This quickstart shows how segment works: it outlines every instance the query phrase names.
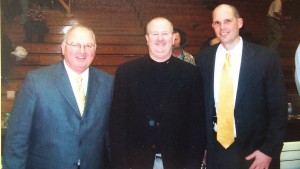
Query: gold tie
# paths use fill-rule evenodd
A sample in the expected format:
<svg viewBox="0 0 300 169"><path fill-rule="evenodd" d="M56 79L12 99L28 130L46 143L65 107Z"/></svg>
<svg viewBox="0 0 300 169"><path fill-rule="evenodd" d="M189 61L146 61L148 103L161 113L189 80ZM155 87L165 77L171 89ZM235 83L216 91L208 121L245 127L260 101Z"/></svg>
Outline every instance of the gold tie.
<svg viewBox="0 0 300 169"><path fill-rule="evenodd" d="M224 148L227 149L234 141L234 105L233 101L234 97L233 96L234 92L233 87L233 80L231 71L230 54L226 53L226 59L221 76L220 87L218 102L217 123L217 139Z"/></svg>
<svg viewBox="0 0 300 169"><path fill-rule="evenodd" d="M79 76L75 79L76 81L77 89L76 98L77 104L81 115L83 114L85 105L85 101L86 99L84 89L82 85L82 78L83 77Z"/></svg>

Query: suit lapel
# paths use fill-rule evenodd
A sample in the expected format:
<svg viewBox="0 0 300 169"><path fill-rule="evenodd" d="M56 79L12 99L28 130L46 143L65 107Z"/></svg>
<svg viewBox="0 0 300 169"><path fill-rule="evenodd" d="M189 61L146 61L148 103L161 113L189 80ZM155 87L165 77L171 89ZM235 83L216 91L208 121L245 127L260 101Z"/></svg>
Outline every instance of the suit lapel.
<svg viewBox="0 0 300 169"><path fill-rule="evenodd" d="M56 74L55 82L62 95L74 110L74 111L79 113L79 110L77 104L72 88L70 81L64 66L62 61L57 67L56 71L55 75Z"/></svg>
<svg viewBox="0 0 300 169"><path fill-rule="evenodd" d="M86 98L86 104L85 108L84 113L87 113L88 112L90 107L93 102L96 95L99 91L98 89L100 85L100 83L95 72L92 68L89 69L89 73L88 88Z"/></svg>
<svg viewBox="0 0 300 169"><path fill-rule="evenodd" d="M236 100L235 107L236 107L239 105L240 101L244 94L246 90L249 83L250 83L249 80L252 72L251 69L255 66L253 62L254 58L254 52L247 42L244 42L243 46L242 57L241 63L239 76L238 87L236 96Z"/></svg>

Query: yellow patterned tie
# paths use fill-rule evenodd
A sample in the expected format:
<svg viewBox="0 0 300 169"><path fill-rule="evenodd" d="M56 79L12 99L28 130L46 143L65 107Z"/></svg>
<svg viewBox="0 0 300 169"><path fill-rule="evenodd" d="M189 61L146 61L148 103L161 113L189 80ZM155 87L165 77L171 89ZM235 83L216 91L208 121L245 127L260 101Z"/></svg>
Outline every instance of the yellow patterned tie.
<svg viewBox="0 0 300 169"><path fill-rule="evenodd" d="M83 80L81 76L79 76L74 80L76 80L76 84L77 92L75 96L76 96L76 99L79 110L81 115L83 114L85 105L85 101L86 99L84 89L82 84L82 80Z"/></svg>
<svg viewBox="0 0 300 169"><path fill-rule="evenodd" d="M223 67L222 76L221 74L220 88L218 102L217 123L217 139L224 148L227 149L234 141L234 105L233 101L234 97L233 96L234 92L233 85L233 80L231 71L230 54L226 53L226 59L225 63Z"/></svg>

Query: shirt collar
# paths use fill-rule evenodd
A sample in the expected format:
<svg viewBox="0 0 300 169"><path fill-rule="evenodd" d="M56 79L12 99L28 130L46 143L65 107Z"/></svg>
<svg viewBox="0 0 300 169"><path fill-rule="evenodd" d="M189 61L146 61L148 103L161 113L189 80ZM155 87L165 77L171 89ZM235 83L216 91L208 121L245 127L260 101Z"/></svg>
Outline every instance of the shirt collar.
<svg viewBox="0 0 300 169"><path fill-rule="evenodd" d="M89 68L84 71L83 73L79 74L78 74L74 71L67 65L65 59L64 61L64 65L66 69L68 75L70 79L74 79L78 76L80 76L84 79L82 80L87 80L88 76Z"/></svg>
<svg viewBox="0 0 300 169"><path fill-rule="evenodd" d="M223 53L230 53L232 56L240 53L241 54L242 49L243 45L243 41L241 37L240 36L240 41L238 43L232 50L228 51L224 48L222 44L220 44L218 48L219 48L219 50Z"/></svg>

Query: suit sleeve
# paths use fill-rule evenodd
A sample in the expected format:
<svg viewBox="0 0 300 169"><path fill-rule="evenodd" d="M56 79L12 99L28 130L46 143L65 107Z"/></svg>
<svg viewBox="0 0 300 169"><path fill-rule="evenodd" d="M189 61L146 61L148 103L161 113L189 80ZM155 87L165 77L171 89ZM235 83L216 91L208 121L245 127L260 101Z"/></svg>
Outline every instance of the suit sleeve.
<svg viewBox="0 0 300 169"><path fill-rule="evenodd" d="M261 151L271 157L275 157L279 155L281 151L285 135L287 120L287 110L286 91L284 78L281 67L278 52L272 51L267 71L267 75L266 84L265 88L268 102L267 101L268 107L268 115L267 119L270 120L267 122L268 126L267 131L264 142L260 148Z"/></svg>
<svg viewBox="0 0 300 169"><path fill-rule="evenodd" d="M14 105L9 122L6 136L4 146L3 169L26 169L26 162L28 154L30 141L30 132L32 123L35 104L36 97L34 89L34 82L31 76L27 75L25 79L24 83L22 87L18 93Z"/></svg>

